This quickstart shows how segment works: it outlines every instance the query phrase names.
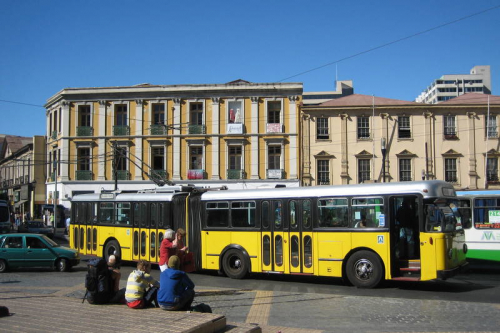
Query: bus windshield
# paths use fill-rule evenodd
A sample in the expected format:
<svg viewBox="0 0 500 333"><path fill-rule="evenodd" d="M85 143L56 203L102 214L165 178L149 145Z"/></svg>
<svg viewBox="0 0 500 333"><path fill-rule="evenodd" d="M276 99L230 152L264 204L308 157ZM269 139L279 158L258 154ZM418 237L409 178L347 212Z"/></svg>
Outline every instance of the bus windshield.
<svg viewBox="0 0 500 333"><path fill-rule="evenodd" d="M425 216L425 230L428 232L451 232L463 230L460 214L458 210L458 203L456 199L441 199L426 203L424 212Z"/></svg>

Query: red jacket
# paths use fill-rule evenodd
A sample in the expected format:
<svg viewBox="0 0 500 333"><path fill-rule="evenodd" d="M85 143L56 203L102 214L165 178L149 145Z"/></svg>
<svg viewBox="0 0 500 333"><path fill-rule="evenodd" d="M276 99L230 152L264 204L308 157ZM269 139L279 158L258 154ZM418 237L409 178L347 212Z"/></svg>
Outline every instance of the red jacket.
<svg viewBox="0 0 500 333"><path fill-rule="evenodd" d="M177 250L177 249L173 247L173 242L165 238L162 242L160 246L160 258L159 265L161 266L165 264L168 264L168 261L170 257L176 254Z"/></svg>

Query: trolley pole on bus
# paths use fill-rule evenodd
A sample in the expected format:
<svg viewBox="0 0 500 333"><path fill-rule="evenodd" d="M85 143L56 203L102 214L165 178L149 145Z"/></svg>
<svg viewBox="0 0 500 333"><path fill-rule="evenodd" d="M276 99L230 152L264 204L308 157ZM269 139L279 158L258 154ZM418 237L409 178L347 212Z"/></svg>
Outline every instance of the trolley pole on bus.
<svg viewBox="0 0 500 333"><path fill-rule="evenodd" d="M382 172L383 180L384 184L386 180L386 171L385 173L386 165L385 161L386 159L386 140L387 139L383 138L381 140L381 144L382 162Z"/></svg>

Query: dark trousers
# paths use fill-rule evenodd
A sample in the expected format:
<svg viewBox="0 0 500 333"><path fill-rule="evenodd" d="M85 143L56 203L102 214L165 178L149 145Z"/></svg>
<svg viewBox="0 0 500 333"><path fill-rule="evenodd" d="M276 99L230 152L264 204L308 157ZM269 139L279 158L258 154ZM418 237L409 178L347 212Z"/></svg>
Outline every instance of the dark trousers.
<svg viewBox="0 0 500 333"><path fill-rule="evenodd" d="M194 299L195 293L193 289L187 289L183 294L177 301L175 305L171 306L160 305L160 306L163 310L172 311L187 311L191 309L191 305Z"/></svg>

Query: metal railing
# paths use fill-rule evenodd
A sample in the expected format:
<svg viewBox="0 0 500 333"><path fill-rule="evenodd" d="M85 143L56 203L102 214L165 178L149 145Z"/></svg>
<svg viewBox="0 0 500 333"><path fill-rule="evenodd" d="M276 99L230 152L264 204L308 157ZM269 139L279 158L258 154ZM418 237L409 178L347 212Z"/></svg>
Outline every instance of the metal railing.
<svg viewBox="0 0 500 333"><path fill-rule="evenodd" d="M188 128L188 133L191 134L205 134L206 132L206 126L204 125L189 125Z"/></svg>
<svg viewBox="0 0 500 333"><path fill-rule="evenodd" d="M167 126L159 124L155 124L150 126L150 134L153 135L165 135L167 134L166 127Z"/></svg>
<svg viewBox="0 0 500 333"><path fill-rule="evenodd" d="M52 131L51 136L52 139L55 140L56 140L58 136L58 132L56 131Z"/></svg>
<svg viewBox="0 0 500 333"><path fill-rule="evenodd" d="M80 137L81 136L92 136L93 134L93 128L89 126L78 126L76 130L76 136Z"/></svg>
<svg viewBox="0 0 500 333"><path fill-rule="evenodd" d="M76 180L92 180L92 171L88 170L77 170L75 176L76 176Z"/></svg>
<svg viewBox="0 0 500 333"><path fill-rule="evenodd" d="M115 126L113 126L113 135L118 136L120 136L129 135L130 131L130 127L129 126L117 125Z"/></svg>
<svg viewBox="0 0 500 333"><path fill-rule="evenodd" d="M243 179L245 178L245 174L244 170L240 169L228 169L227 172L227 179Z"/></svg>
<svg viewBox="0 0 500 333"><path fill-rule="evenodd" d="M166 170L151 170L149 174L150 179L153 178L158 178L165 179L167 178L167 174Z"/></svg>
<svg viewBox="0 0 500 333"><path fill-rule="evenodd" d="M120 170L116 171L116 179L115 176L115 172L113 172L113 180L129 180L129 174L128 170Z"/></svg>
<svg viewBox="0 0 500 333"><path fill-rule="evenodd" d="M284 170L282 169L267 169L267 179L284 179Z"/></svg>

